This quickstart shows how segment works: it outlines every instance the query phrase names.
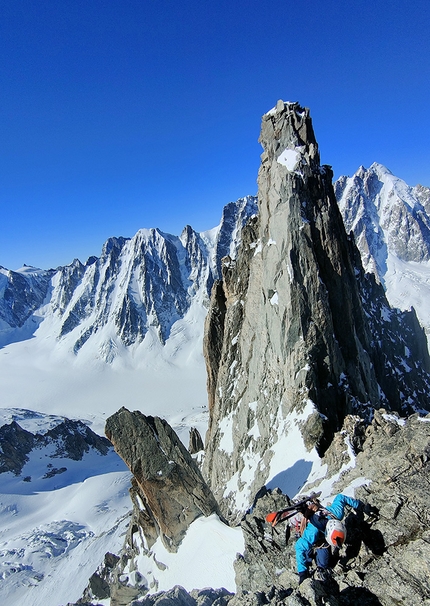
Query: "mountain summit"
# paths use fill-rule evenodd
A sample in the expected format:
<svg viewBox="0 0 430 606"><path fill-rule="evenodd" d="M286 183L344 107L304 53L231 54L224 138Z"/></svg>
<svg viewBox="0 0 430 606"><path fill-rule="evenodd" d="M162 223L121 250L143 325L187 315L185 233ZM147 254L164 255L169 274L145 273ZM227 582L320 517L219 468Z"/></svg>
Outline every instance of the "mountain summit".
<svg viewBox="0 0 430 606"><path fill-rule="evenodd" d="M413 188L395 176L381 164L373 163L368 170L361 166L352 178L342 177L335 183L335 191L344 220L347 232L353 231L362 254L364 270L373 272L382 282L387 270L387 258L389 252L406 262L413 261L417 262L428 261L430 257L430 220L427 212L421 201L426 188L420 186ZM367 250L367 257L363 254Z"/></svg>

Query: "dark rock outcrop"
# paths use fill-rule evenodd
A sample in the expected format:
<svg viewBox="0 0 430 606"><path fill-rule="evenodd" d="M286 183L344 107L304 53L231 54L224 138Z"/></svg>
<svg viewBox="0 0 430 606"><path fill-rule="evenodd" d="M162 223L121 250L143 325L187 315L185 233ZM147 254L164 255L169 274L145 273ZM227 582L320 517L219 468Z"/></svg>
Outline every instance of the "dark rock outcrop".
<svg viewBox="0 0 430 606"><path fill-rule="evenodd" d="M9 472L19 475L23 467L28 460L28 455L34 447L36 438L33 434L23 429L15 420L11 423L0 427L0 473Z"/></svg>
<svg viewBox="0 0 430 606"><path fill-rule="evenodd" d="M11 471L18 476L29 459L29 455L33 449L53 446L50 458L68 458L79 462L90 449L94 449L102 455L106 455L111 447L110 442L105 438L94 433L89 427L79 420L65 419L52 428L42 433L34 434L25 430L15 421L0 427L0 473ZM64 472L66 468L55 469L50 463L49 468L44 477L45 479Z"/></svg>
<svg viewBox="0 0 430 606"><path fill-rule="evenodd" d="M46 443L51 442L56 444L55 457L65 457L77 461L82 460L84 454L92 448L98 451L101 455L106 455L111 447L110 442L104 437L96 434L85 424L78 420L63 419L65 420L44 434Z"/></svg>
<svg viewBox="0 0 430 606"><path fill-rule="evenodd" d="M157 536L161 537L167 549L176 551L189 525L198 517L202 515L207 516L218 511L218 506L201 473L191 456L167 422L157 417L146 416L138 411L131 412L123 408L107 419L105 431L108 438L134 475L136 502L140 501L138 520L150 548Z"/></svg>
<svg viewBox="0 0 430 606"><path fill-rule="evenodd" d="M189 447L188 449L191 455L196 454L204 450L204 446L202 438L196 427L192 427L190 431Z"/></svg>
<svg viewBox="0 0 430 606"><path fill-rule="evenodd" d="M111 597L111 587L115 580L114 570L120 559L119 557L109 552L105 554L103 563L98 568L89 579L89 583L81 599L76 603L82 606L86 604L93 604L97 600L104 600Z"/></svg>

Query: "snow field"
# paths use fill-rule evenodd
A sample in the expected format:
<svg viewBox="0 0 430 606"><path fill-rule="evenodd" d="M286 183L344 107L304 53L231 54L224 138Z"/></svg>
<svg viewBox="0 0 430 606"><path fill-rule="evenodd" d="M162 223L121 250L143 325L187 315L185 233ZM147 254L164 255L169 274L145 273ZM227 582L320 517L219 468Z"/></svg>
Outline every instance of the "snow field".
<svg viewBox="0 0 430 606"><path fill-rule="evenodd" d="M83 348L78 358L72 354L67 339L53 343L53 318L46 318L32 339L11 344L0 350L0 419L4 425L14 419L27 431L43 433L66 417L84 420L98 435L103 435L106 418L118 410L121 406L166 418L187 447L191 425L196 427L204 439L208 421L205 365L202 354L202 328L204 309L196 305L190 309L186 317L174 325L171 336L163 349L155 335L149 334L139 347L128 351L109 365L97 359L97 349L107 336L101 330L93 344L96 348ZM58 606L78 599L107 551L118 553L122 547L132 505L129 495L130 474L114 452L105 457L94 452L84 456L83 462L49 458L49 450L34 452L18 478L9 473L0 476L0 603L16 606L25 602L37 606ZM48 464L68 470L45 479ZM181 583L179 564L175 564L167 577ZM42 413L33 415L24 409Z"/></svg>
<svg viewBox="0 0 430 606"><path fill-rule="evenodd" d="M177 553L171 553L166 550L159 539L152 548L150 557L142 554L137 560L139 572L144 576L148 584L152 584L151 593L167 590L178 584L182 586L188 591L197 588L201 589L206 587L219 588L223 587L231 592L235 592L235 579L233 563L236 558L237 553L243 553L244 547L244 541L242 532L240 528L231 528L221 522L217 516L214 514L206 518L202 517L195 520L189 529ZM166 566L166 570L161 570L155 562L160 562Z"/></svg>
<svg viewBox="0 0 430 606"><path fill-rule="evenodd" d="M130 479L129 471L117 471L87 478L59 489L31 494L20 494L18 485L15 492L1 494L0 515L1 526L0 537L0 601L11 606L26 603L36 606L58 606L77 599L81 596L89 578L107 551L120 550L129 519L130 503L128 491Z"/></svg>

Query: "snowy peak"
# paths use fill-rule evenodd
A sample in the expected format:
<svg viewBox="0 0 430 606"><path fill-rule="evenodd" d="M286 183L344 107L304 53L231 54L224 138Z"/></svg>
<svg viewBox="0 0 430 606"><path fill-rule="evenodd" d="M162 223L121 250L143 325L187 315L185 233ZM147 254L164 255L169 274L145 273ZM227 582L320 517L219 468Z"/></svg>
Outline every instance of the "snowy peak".
<svg viewBox="0 0 430 606"><path fill-rule="evenodd" d="M70 274L70 269L60 270L53 298L64 297L64 289L68 288L73 294L60 316L61 327L59 334L60 339L70 334L74 342L73 348L76 354L99 331L111 332L102 339L108 346L104 350L107 361L111 361L118 347L122 345L129 346L140 343L152 327L162 344L168 338L172 325L185 314L190 304L189 290L192 283L185 258L187 254L179 238L165 234L156 229L138 231L132 239L111 238L105 243L100 258L88 267L78 268Z"/></svg>
<svg viewBox="0 0 430 606"><path fill-rule="evenodd" d="M390 304L404 310L414 308L422 325L430 337L430 315L428 303L430 295L429 267L430 251L430 189L422 186L410 187L381 164L375 163L368 169L360 167L353 177L341 177L335 184L335 192L347 232L353 232L360 253L363 266L367 272L375 274L377 280L383 284Z"/></svg>
<svg viewBox="0 0 430 606"><path fill-rule="evenodd" d="M353 177L342 177L335 183L335 191L339 206L342 213L347 231L353 231L360 251L365 269L374 273L383 281L387 268L388 253L393 253L399 260L420 262L430 260L430 218L423 203L430 201L430 195L427 189L420 186L413 188L397 177L381 164L375 163L368 170L361 166Z"/></svg>

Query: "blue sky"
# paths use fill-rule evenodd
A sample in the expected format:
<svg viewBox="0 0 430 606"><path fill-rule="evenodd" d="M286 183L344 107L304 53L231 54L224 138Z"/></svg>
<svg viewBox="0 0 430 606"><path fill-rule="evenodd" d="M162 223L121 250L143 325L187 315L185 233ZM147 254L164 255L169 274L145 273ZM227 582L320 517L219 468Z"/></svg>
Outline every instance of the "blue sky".
<svg viewBox="0 0 430 606"><path fill-rule="evenodd" d="M430 185L430 11L428 0L398 1L201 0L15 0L1 3L0 12L0 265L14 270L25 263L45 268L68 264L76 257L85 262L89 255L99 255L104 241L111 236L132 236L140 227L154 227L178 235L187 223L199 232L218 225L224 203L255 192L261 149L258 143L261 116L280 100L297 101L310 108L323 163L332 164L336 177L378 161L411 185Z"/></svg>

